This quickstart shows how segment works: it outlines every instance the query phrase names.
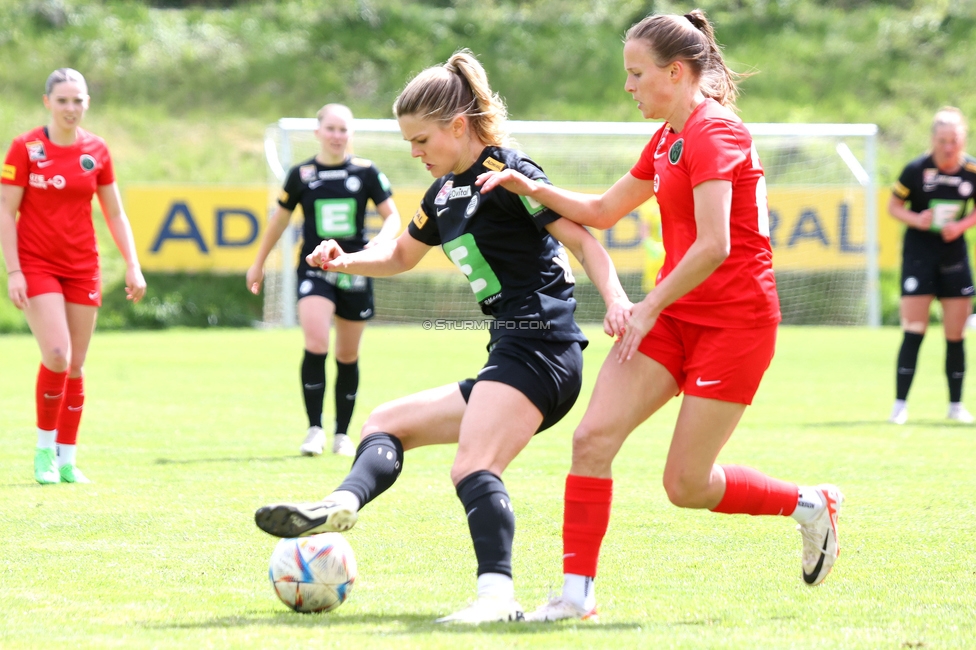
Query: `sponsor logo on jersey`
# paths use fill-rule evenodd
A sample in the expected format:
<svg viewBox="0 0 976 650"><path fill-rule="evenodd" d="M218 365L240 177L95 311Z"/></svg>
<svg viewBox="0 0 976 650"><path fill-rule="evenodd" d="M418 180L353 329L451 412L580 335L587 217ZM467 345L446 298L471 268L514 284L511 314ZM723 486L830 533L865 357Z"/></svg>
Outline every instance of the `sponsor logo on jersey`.
<svg viewBox="0 0 976 650"><path fill-rule="evenodd" d="M477 211L479 204L479 194L475 193L471 198L466 208L465 213L465 218L470 218Z"/></svg>
<svg viewBox="0 0 976 650"><path fill-rule="evenodd" d="M379 181L381 188L386 192L391 192L391 185L386 175L379 171L377 177Z"/></svg>
<svg viewBox="0 0 976 650"><path fill-rule="evenodd" d="M361 167L371 167L373 163L371 160L358 157L354 157L350 159L350 164Z"/></svg>
<svg viewBox="0 0 976 650"><path fill-rule="evenodd" d="M423 229L428 219L427 215L419 208L412 219L413 224L419 229Z"/></svg>
<svg viewBox="0 0 976 650"><path fill-rule="evenodd" d="M938 185L953 187L958 187L963 183L963 179L958 176L940 174L937 168L928 168L923 170L923 191L928 192L934 191Z"/></svg>
<svg viewBox="0 0 976 650"><path fill-rule="evenodd" d="M973 191L973 184L967 181L963 181L958 188L960 196L967 197L971 196Z"/></svg>
<svg viewBox="0 0 976 650"><path fill-rule="evenodd" d="M498 172L503 170L507 166L503 163L489 156L483 163L483 166L488 169Z"/></svg>
<svg viewBox="0 0 976 650"><path fill-rule="evenodd" d="M89 172L96 168L96 161L94 157L89 154L82 154L79 159L79 163L81 167L85 172Z"/></svg>
<svg viewBox="0 0 976 650"><path fill-rule="evenodd" d="M676 165L680 160L683 150L683 138L680 138L673 143L668 152L668 160L672 165Z"/></svg>
<svg viewBox="0 0 976 650"><path fill-rule="evenodd" d="M444 184L434 199L434 205L446 205L449 196L453 187L453 181L448 179Z"/></svg>
<svg viewBox="0 0 976 650"><path fill-rule="evenodd" d="M17 175L15 166L10 164L4 164L2 169L2 173L0 173L0 178L7 180L15 180Z"/></svg>
<svg viewBox="0 0 976 650"><path fill-rule="evenodd" d="M355 193L359 191L362 186L361 180L356 176L349 176L345 182L345 186L347 190L351 193Z"/></svg>
<svg viewBox="0 0 976 650"><path fill-rule="evenodd" d="M299 168L299 174L301 182L308 183L312 181L316 178L317 170L316 166L313 163L308 165L304 165Z"/></svg>
<svg viewBox="0 0 976 650"><path fill-rule="evenodd" d="M47 179L41 174L30 173L29 178L29 184L33 187L41 189L47 189L49 186L59 190L64 188L66 184L65 178L61 175L56 175L50 179Z"/></svg>
<svg viewBox="0 0 976 650"><path fill-rule="evenodd" d="M449 196L449 200L454 200L460 198L468 198L472 196L471 186L463 186L461 187L457 187L452 189Z"/></svg>
<svg viewBox="0 0 976 650"><path fill-rule="evenodd" d="M42 160L46 159L46 154L43 141L32 141L26 143L26 150L27 149L30 161Z"/></svg>
<svg viewBox="0 0 976 650"><path fill-rule="evenodd" d="M290 197L288 192L283 189L279 192L278 201L281 203L287 203Z"/></svg>
<svg viewBox="0 0 976 650"><path fill-rule="evenodd" d="M326 180L345 180L349 175L347 170L343 169L341 170L324 170L318 171L317 175L318 179L325 181Z"/></svg>

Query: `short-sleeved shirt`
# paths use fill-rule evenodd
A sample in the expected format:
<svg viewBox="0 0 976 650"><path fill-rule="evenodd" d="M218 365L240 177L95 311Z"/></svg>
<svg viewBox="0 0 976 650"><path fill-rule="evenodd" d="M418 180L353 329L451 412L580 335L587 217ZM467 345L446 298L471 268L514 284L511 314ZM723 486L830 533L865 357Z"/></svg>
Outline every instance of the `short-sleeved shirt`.
<svg viewBox="0 0 976 650"><path fill-rule="evenodd" d="M952 221L963 217L972 210L976 183L976 159L966 154L962 165L956 173L946 174L939 170L930 154L925 154L911 161L904 169L892 189L894 195L908 204L910 211L921 212L930 208L941 213L939 217L944 221ZM937 229L923 231L909 226L905 232L904 251L910 251L919 246L965 255L966 247L964 238L960 237L951 242L945 242Z"/></svg>
<svg viewBox="0 0 976 650"><path fill-rule="evenodd" d="M95 231L92 221L92 199L99 186L109 185L115 180L111 157L103 139L80 128L72 145L64 147L53 144L48 137L46 127L40 127L14 138L0 174L0 183L24 187L17 225L18 254L22 265L63 277L89 277L98 272L98 254Z"/></svg>
<svg viewBox="0 0 976 650"><path fill-rule="evenodd" d="M292 168L289 173L278 200L279 205L293 211L300 203L304 214L303 243L299 258L299 269L306 267L305 258L323 240L334 239L346 253L363 250L366 243L365 232L365 217L368 200L378 205L392 196L389 180L370 160L349 156L340 166L323 166L313 157Z"/></svg>
<svg viewBox="0 0 976 650"><path fill-rule="evenodd" d="M653 180L655 194L660 207L665 260L660 274L663 280L677 265L697 238L693 189L708 180L726 180L732 183L730 226L731 249L729 257L699 285L667 307L663 312L677 319L709 327L748 328L778 323L781 318L772 261L765 181L761 164L748 129L733 112L711 99L707 99L694 109L681 132L677 134L667 122L654 135L630 173L640 180Z"/></svg>
<svg viewBox="0 0 976 650"><path fill-rule="evenodd" d="M440 247L467 278L484 314L494 317L491 330L492 340L508 335L556 341L577 341L585 345L586 339L573 319L576 303L573 297L574 281L565 250L545 229L546 225L560 218L558 214L538 203L498 187L483 195L475 184L477 176L490 170L515 169L536 182L549 183L542 169L523 153L512 149L490 146L485 148L473 166L461 174L448 174L435 181L425 195L419 209L408 226L409 234L424 244Z"/></svg>

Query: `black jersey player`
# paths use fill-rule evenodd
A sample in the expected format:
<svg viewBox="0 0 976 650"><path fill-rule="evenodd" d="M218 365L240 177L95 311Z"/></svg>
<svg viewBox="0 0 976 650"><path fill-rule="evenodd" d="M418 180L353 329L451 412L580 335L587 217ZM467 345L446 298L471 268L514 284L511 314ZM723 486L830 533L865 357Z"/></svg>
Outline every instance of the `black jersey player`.
<svg viewBox="0 0 976 650"><path fill-rule="evenodd" d="M919 349L929 321L929 307L934 296L942 305L946 348L945 368L949 391L948 418L965 423L973 423L973 417L962 403L962 391L965 368L964 333L967 320L972 312L973 282L963 232L976 223L973 199L976 186L976 159L964 153L967 127L964 117L958 109L946 106L937 112L932 123L932 150L910 162L904 169L894 187L888 208L891 215L907 225L904 237L901 277L901 323L904 333L897 361L896 382L896 400L888 421L897 424L906 423L908 416L906 401L914 377Z"/></svg>
<svg viewBox="0 0 976 650"><path fill-rule="evenodd" d="M298 316L304 335L305 351L301 366L302 389L309 426L300 450L303 455L320 455L324 449L325 435L321 425L326 380L325 363L329 348L329 332L334 319L336 332L335 433L332 446L333 453L352 456L355 448L346 434L355 404L359 381L358 358L360 342L366 322L374 315L372 283L369 278L310 267L304 259L322 240L335 240L345 252L355 252L395 237L400 230L400 220L387 178L372 162L349 154L353 117L348 108L338 104L327 104L318 113L318 127L315 133L321 145L320 153L290 170L256 257L246 276L247 287L255 294L260 290L266 258L290 222L293 211L300 205L304 216L303 243L298 266ZM381 231L369 243L365 237L365 217L368 201L372 201L384 221Z"/></svg>
<svg viewBox="0 0 976 650"><path fill-rule="evenodd" d="M458 443L451 477L464 508L477 559L478 597L471 606L437 621L471 623L522 619L522 611L514 596L511 556L515 517L501 474L536 433L554 424L570 410L580 391L584 337L574 321L573 276L561 245L570 249L599 290L608 307L603 329L612 336L621 334L631 307L604 248L583 228L543 207L502 189L481 195L474 182L478 174L511 166L539 182L548 182L541 169L523 154L504 147L504 103L489 89L483 68L470 53L462 49L445 64L423 71L407 85L393 106L405 139L436 180L407 229L397 240L359 253L345 254L335 242L323 242L308 260L314 265L376 276L392 275L412 268L437 244L466 277L491 326L488 360L474 378L424 391L381 405L368 418L352 469L340 486L322 502L307 504L277 504L260 508L255 515L257 526L276 536L290 537L351 528L361 507L390 487L401 472L404 450L435 444Z"/></svg>

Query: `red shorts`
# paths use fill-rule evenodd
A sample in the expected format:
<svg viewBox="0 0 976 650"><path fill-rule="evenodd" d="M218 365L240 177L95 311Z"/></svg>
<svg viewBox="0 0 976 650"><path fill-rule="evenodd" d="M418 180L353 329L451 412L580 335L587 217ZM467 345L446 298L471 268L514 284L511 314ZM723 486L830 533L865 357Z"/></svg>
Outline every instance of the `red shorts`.
<svg viewBox="0 0 976 650"><path fill-rule="evenodd" d="M79 278L56 276L47 271L21 266L27 286L27 297L30 298L38 295L50 293L62 293L66 303L70 303L97 307L101 307L101 288L100 275L97 271L91 276L87 278Z"/></svg>
<svg viewBox="0 0 976 650"><path fill-rule="evenodd" d="M751 404L764 373L769 366L774 354L777 325L739 329L710 327L689 323L662 314L639 346L639 351L664 366L676 380L679 390L694 396L736 403Z"/></svg>

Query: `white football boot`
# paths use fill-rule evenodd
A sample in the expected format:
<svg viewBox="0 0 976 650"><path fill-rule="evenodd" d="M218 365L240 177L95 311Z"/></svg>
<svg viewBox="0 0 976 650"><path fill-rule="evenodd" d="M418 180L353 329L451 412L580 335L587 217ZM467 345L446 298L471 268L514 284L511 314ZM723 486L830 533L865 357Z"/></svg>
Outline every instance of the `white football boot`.
<svg viewBox="0 0 976 650"><path fill-rule="evenodd" d="M957 421L966 424L971 424L975 421L973 416L961 402L954 402L949 404L947 416L948 419Z"/></svg>
<svg viewBox="0 0 976 650"><path fill-rule="evenodd" d="M549 599L548 603L541 606L534 611L525 615L525 622L550 622L569 619L598 621L599 619L596 608L586 611L560 596Z"/></svg>
<svg viewBox="0 0 976 650"><path fill-rule="evenodd" d="M478 598L469 606L453 614L436 619L434 623L455 623L477 625L482 623L501 622L513 622L525 620L521 606L512 598L503 598L488 596L483 596Z"/></svg>
<svg viewBox="0 0 976 650"><path fill-rule="evenodd" d="M908 413L907 404L902 400L896 400L892 409L891 414L888 419L888 422L893 424L902 425L906 423L908 418Z"/></svg>
<svg viewBox="0 0 976 650"><path fill-rule="evenodd" d="M323 453L325 441L325 434L323 429L318 426L313 426L308 429L306 437L300 448L301 454L307 456L317 456Z"/></svg>
<svg viewBox="0 0 976 650"><path fill-rule="evenodd" d="M255 513L255 523L260 529L274 536L285 538L303 537L325 532L344 532L353 527L358 519L358 511L352 504L334 500L326 500L321 502L309 503L285 503L268 505L258 509Z"/></svg>
<svg viewBox="0 0 976 650"><path fill-rule="evenodd" d="M828 575L840 553L838 534L838 519L840 507L844 500L844 496L836 486L827 484L817 486L825 505L821 513L811 521L797 526L803 540L802 561L802 573L804 581L811 586L819 585Z"/></svg>
<svg viewBox="0 0 976 650"><path fill-rule="evenodd" d="M355 456L356 452L356 448L347 434L342 434L336 433L334 437L332 448L332 453L336 455L351 457Z"/></svg>

